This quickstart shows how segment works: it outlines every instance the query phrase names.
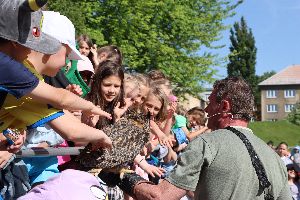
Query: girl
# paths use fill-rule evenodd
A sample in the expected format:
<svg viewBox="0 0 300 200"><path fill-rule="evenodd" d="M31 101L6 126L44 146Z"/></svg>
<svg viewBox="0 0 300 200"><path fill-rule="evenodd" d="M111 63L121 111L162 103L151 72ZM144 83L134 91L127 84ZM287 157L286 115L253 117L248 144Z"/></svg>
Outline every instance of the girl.
<svg viewBox="0 0 300 200"><path fill-rule="evenodd" d="M113 45L107 45L109 46L105 46L98 48L97 53L97 62L99 63L95 63L97 67L100 63L101 63L106 60L110 60L118 64L118 65L122 65L122 54L120 50L117 46Z"/></svg>
<svg viewBox="0 0 300 200"><path fill-rule="evenodd" d="M120 107L125 107L124 96L124 73L123 68L119 65L111 61L107 60L100 64L100 68L94 75L90 93L87 95L87 99L104 110L112 115L112 121L109 121L104 118L98 118L94 117L92 121L92 126L96 126L96 128L101 129L105 126L111 123L115 120L115 115L114 110L117 106ZM86 116L83 116L83 120L86 122L87 119Z"/></svg>
<svg viewBox="0 0 300 200"><path fill-rule="evenodd" d="M300 200L300 186L298 173L297 166L293 164L290 164L286 165L288 173L288 182L291 192L292 196L294 200Z"/></svg>
<svg viewBox="0 0 300 200"><path fill-rule="evenodd" d="M155 147L159 144L157 135L161 133L163 134L156 123L157 122L161 121L163 119L166 112L167 102L167 98L162 90L158 88L154 87L152 88L151 88L147 98L145 100L142 106L142 111L145 113L150 113L151 119L150 126L151 128L150 141L144 150L145 156L149 155ZM161 176L163 172L163 169L161 168L151 166L147 163L143 157L136 156L138 157L135 159L135 163L141 167L142 169L153 177L156 175L157 176Z"/></svg>
<svg viewBox="0 0 300 200"><path fill-rule="evenodd" d="M147 97L150 90L150 82L148 77L142 74L137 73L136 75L135 73L135 78L139 84L140 90L140 91L134 100L133 105L134 109L139 110L139 108L144 102Z"/></svg>
<svg viewBox="0 0 300 200"><path fill-rule="evenodd" d="M79 52L83 55L89 58L89 59L92 63L95 69L96 65L97 67L99 63L97 60L97 45L95 44L93 44L92 39L91 39L86 35L81 35L77 38L77 42L79 47Z"/></svg>
<svg viewBox="0 0 300 200"><path fill-rule="evenodd" d="M99 65L99 69L94 75L90 93L87 95L87 99L95 104L112 115L112 120L108 120L102 117L94 117L90 119L83 115L83 120L84 122L96 127L97 129L101 129L106 126L113 123L116 120L124 113L122 109L125 105L124 98L124 72L122 67L116 63L108 60L103 62ZM124 197L123 192L119 188L115 187L108 187L108 200L123 199Z"/></svg>

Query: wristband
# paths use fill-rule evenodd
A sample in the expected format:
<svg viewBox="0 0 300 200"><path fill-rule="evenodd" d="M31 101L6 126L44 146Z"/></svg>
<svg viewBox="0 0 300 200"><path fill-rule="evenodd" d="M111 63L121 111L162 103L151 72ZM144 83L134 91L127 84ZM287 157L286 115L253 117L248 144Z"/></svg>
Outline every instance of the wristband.
<svg viewBox="0 0 300 200"><path fill-rule="evenodd" d="M153 185L153 183L146 180L137 174L135 173L125 173L121 179L121 181L117 184L119 188L123 190L123 191L129 195L134 197L134 188L137 183L141 183L143 182L148 183Z"/></svg>

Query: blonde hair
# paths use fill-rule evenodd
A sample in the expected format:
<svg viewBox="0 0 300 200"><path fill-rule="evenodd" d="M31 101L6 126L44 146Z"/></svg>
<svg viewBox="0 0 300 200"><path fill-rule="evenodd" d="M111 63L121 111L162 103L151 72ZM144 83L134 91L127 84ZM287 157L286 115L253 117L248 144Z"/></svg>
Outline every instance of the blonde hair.
<svg viewBox="0 0 300 200"><path fill-rule="evenodd" d="M125 97L126 97L137 88L140 89L140 86L138 81L135 76L131 75L132 74L125 73L124 76L124 87Z"/></svg>
<svg viewBox="0 0 300 200"><path fill-rule="evenodd" d="M151 87L149 93L148 97L152 95L156 97L161 102L162 106L160 110L155 118L155 121L164 121L166 116L168 103L168 99L167 97L161 88L157 87ZM143 102L145 103L147 100L147 99Z"/></svg>

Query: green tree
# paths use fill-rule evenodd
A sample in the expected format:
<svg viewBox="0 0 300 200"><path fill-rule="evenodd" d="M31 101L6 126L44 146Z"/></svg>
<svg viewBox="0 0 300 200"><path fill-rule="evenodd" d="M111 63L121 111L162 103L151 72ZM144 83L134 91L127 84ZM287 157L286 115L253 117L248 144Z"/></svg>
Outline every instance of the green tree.
<svg viewBox="0 0 300 200"><path fill-rule="evenodd" d="M248 26L243 16L239 22L235 22L233 26L230 30L230 37L231 45L229 49L230 53L228 57L229 58L229 62L227 66L227 70L228 76L240 76L244 78L248 82L251 87L254 94L256 106L255 118L258 120L260 119L260 93L257 86L258 82L258 78L255 73L256 57L257 49L255 45L255 39L253 35L252 30Z"/></svg>
<svg viewBox="0 0 300 200"><path fill-rule="evenodd" d="M227 66L227 70L228 76L242 76L251 86L254 91L257 84L256 75L255 76L256 55L257 49L255 45L255 40L251 29L249 29L243 16L240 22L235 22L233 26L230 31L230 40L231 42L229 58L229 62Z"/></svg>
<svg viewBox="0 0 300 200"><path fill-rule="evenodd" d="M235 7L242 2L240 1L233 2L228 0L213 0L209 1L205 0L167 0L163 1L147 0L102 0L96 1L84 0L80 1L62 0L59 1L49 0L49 9L58 11L67 16L73 21L79 33L85 33L92 37L99 45L114 44L120 47L124 55L125 61L125 65L132 70L140 72L146 72L153 69L159 69L163 71L176 86L175 91L177 95L181 95L185 93L196 95L201 89L198 83L207 82L213 82L212 76L217 72L213 67L219 64L219 57L203 50L213 48L210 43L219 40L221 31L227 28L223 23L224 19L233 15Z"/></svg>
<svg viewBox="0 0 300 200"><path fill-rule="evenodd" d="M294 107L291 112L290 114L289 112L288 119L287 117L288 121L290 121L292 123L300 126L300 102L298 102Z"/></svg>

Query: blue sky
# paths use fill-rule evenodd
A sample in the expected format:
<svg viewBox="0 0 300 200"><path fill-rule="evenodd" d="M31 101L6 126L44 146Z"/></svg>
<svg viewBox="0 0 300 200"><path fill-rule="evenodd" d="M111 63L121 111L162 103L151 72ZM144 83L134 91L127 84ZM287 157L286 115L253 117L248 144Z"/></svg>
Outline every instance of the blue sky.
<svg viewBox="0 0 300 200"><path fill-rule="evenodd" d="M239 21L242 15L245 19L249 28L251 28L256 41L257 55L256 74L260 75L267 71L273 70L277 72L292 64L300 64L300 0L245 0L236 10L236 16L226 20L224 24L233 25L234 21ZM223 48L216 51L222 56L227 56L229 52L230 41L229 38L229 30L227 30L222 33L223 38L217 43L227 45ZM223 77L227 75L226 68L220 68L218 74Z"/></svg>

